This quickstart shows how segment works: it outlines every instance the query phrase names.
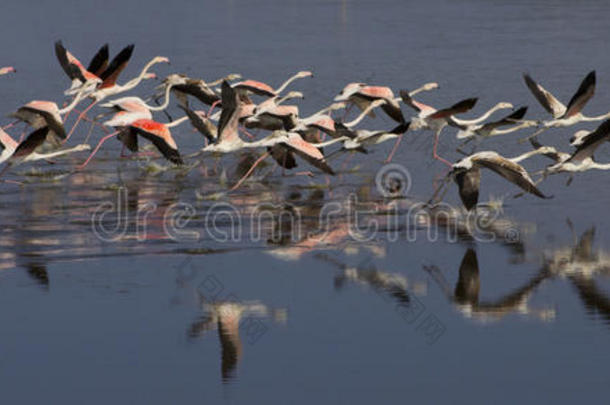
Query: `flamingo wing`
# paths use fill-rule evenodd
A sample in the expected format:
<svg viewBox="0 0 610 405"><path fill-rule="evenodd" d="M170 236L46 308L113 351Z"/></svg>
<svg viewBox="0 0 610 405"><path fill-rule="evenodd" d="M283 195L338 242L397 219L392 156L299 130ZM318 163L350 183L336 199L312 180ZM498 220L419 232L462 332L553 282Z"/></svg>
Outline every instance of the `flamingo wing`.
<svg viewBox="0 0 610 405"><path fill-rule="evenodd" d="M234 88L229 85L227 81L223 81L221 88L221 101L223 106L218 124L218 135L217 142L229 141L231 142L239 138L237 130L241 111L241 103L237 98L237 94Z"/></svg>
<svg viewBox="0 0 610 405"><path fill-rule="evenodd" d="M267 148L268 151L273 159L277 162L280 167L287 169L291 169L297 167L297 164L293 152L285 146L281 144L277 144Z"/></svg>
<svg viewBox="0 0 610 405"><path fill-rule="evenodd" d="M330 175L334 175L335 173L327 163L323 155L318 148L303 140L301 136L297 133L289 133L287 137L280 143L285 146L297 155L302 158L315 167Z"/></svg>
<svg viewBox="0 0 610 405"><path fill-rule="evenodd" d="M55 44L55 52L59 62L64 71L71 80L79 80L84 84L87 80L85 76L85 70L81 63L72 55L66 50L61 41L57 41Z"/></svg>
<svg viewBox="0 0 610 405"><path fill-rule="evenodd" d="M568 118L577 114L581 111L589 100L593 97L595 90L596 80L596 76L595 71L592 71L584 78L576 92L571 99L568 104L565 112L562 118Z"/></svg>
<svg viewBox="0 0 610 405"><path fill-rule="evenodd" d="M409 95L409 90L404 89L399 92L401 98L404 103L408 105L416 111L421 113L421 115L427 116L436 112L436 109L430 106L423 103L419 102L414 99Z"/></svg>
<svg viewBox="0 0 610 405"><path fill-rule="evenodd" d="M183 109L187 115L192 126L201 134L211 142L215 142L217 137L217 129L212 122L208 119L203 117L194 111L188 108L183 106L178 106Z"/></svg>
<svg viewBox="0 0 610 405"><path fill-rule="evenodd" d="M211 105L216 102L220 100L220 98L214 91L209 88L206 83L201 80L189 79L185 84L181 84L173 86L173 89L184 93L192 96L196 98L203 103L207 105ZM218 105L220 107L222 106Z"/></svg>
<svg viewBox="0 0 610 405"><path fill-rule="evenodd" d="M477 165L490 169L527 192L535 195L540 198L550 198L545 195L539 190L537 188L535 184L524 167L496 153L482 152L472 156L472 162Z"/></svg>
<svg viewBox="0 0 610 405"><path fill-rule="evenodd" d="M488 130L490 131L497 128L508 125L515 124L525 116L528 107L522 107L517 110L499 120L482 125L481 130L485 131Z"/></svg>
<svg viewBox="0 0 610 405"><path fill-rule="evenodd" d="M18 113L21 111L25 111L40 115L42 117L49 128L56 136L61 141L65 140L67 135L61 119L58 114L46 109L37 108L33 106L25 105L20 108L17 112Z"/></svg>
<svg viewBox="0 0 610 405"><path fill-rule="evenodd" d="M15 150L17 148L18 144L10 135L0 128L0 144L3 148L11 150Z"/></svg>
<svg viewBox="0 0 610 405"><path fill-rule="evenodd" d="M246 80L241 82L235 83L233 86L234 89L238 89L248 91L260 96L273 97L278 95L268 84L259 81L253 80Z"/></svg>
<svg viewBox="0 0 610 405"><path fill-rule="evenodd" d="M476 166L467 170L460 170L456 171L453 177L458 186L460 198L465 207L469 212L478 203L480 184L480 169Z"/></svg>
<svg viewBox="0 0 610 405"><path fill-rule="evenodd" d="M554 118L558 118L562 116L566 111L566 107L559 101L549 92L545 89L539 84L534 81L528 74L524 74L523 77L527 86L537 100L545 110L551 114Z"/></svg>
<svg viewBox="0 0 610 405"><path fill-rule="evenodd" d="M102 73L100 77L102 81L100 88L104 88L111 87L115 85L118 77L127 65L132 55L135 45L131 44L124 48L120 53L116 55L110 63L107 69Z"/></svg>
<svg viewBox="0 0 610 405"><path fill-rule="evenodd" d="M610 120L607 120L600 124L596 130L585 136L581 144L577 148L567 161L579 161L592 156L596 149L605 142L610 139Z"/></svg>
<svg viewBox="0 0 610 405"><path fill-rule="evenodd" d="M137 152L139 148L138 143L137 132L130 127L123 127L120 131L117 137L123 144L126 148L132 152Z"/></svg>
<svg viewBox="0 0 610 405"><path fill-rule="evenodd" d="M428 117L435 119L446 118L456 114L464 113L468 111L473 108L476 103L478 99L476 98L471 98L462 100L448 108L442 109L435 112Z"/></svg>
<svg viewBox="0 0 610 405"><path fill-rule="evenodd" d="M169 129L163 124L150 120L139 120L132 123L130 126L136 133L153 143L166 159L175 164L182 165L183 161L181 157L176 144Z"/></svg>
<svg viewBox="0 0 610 405"><path fill-rule="evenodd" d="M48 127L43 127L36 130L31 133L18 145L13 154L10 158L24 157L29 155L34 152L37 148L43 144L46 139L49 129Z"/></svg>
<svg viewBox="0 0 610 405"><path fill-rule="evenodd" d="M109 58L109 46L107 43L102 46L94 56L90 62L89 66L87 68L88 71L91 72L97 76L99 76L105 71L108 66Z"/></svg>

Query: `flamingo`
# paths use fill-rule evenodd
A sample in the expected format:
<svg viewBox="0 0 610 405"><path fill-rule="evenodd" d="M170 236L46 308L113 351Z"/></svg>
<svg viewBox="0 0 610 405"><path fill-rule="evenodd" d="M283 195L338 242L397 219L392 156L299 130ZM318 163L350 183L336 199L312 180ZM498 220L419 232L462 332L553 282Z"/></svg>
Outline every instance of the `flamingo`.
<svg viewBox="0 0 610 405"><path fill-rule="evenodd" d="M406 122L400 124L393 129L388 131L382 130L375 131L365 130L361 130L351 131L344 125L340 123L336 123L337 135L344 138L343 145L343 150L358 150L362 152L367 153L363 147L367 145L375 145L401 136L408 130L410 122Z"/></svg>
<svg viewBox="0 0 610 405"><path fill-rule="evenodd" d="M248 148L273 147L274 145L281 144L323 171L329 174L335 174L327 164L325 159L318 147L306 142L298 133L281 131L275 131L270 135L260 140L252 142L245 142L239 137L238 130L239 120L241 116L242 102L238 95L238 92L225 81L222 84L221 98L223 106L218 127L218 137L216 143L208 145L201 150L204 152L209 152L230 153L241 149ZM232 189L236 189L252 172L256 166L270 154L269 151L264 154L254 163L250 169Z"/></svg>
<svg viewBox="0 0 610 405"><path fill-rule="evenodd" d="M610 140L610 120L606 120L595 130L587 134L580 132L573 138L572 143L576 146L576 150L566 159L558 162L544 171L545 175L563 172L581 172L593 169L600 170L610 170L610 163L602 164L597 162L593 159L593 155L599 146Z"/></svg>
<svg viewBox="0 0 610 405"><path fill-rule="evenodd" d="M66 138L66 133L61 116L73 110L81 100L87 89L83 87L69 105L60 110L55 102L36 100L31 101L21 107L15 112L9 115L10 116L26 123L36 130L47 126L49 127L49 138L53 144L61 144Z"/></svg>
<svg viewBox="0 0 610 405"><path fill-rule="evenodd" d="M216 142L217 136L217 127L206 117L204 112L196 111L192 110L185 106L180 105L180 106L186 114L192 125L197 131L203 135L208 142Z"/></svg>
<svg viewBox="0 0 610 405"><path fill-rule="evenodd" d="M501 119L488 123L471 125L463 127L457 132L457 139L466 139L466 143L476 137L485 138L496 136L503 135L517 131L521 129L537 125L536 121L524 121L522 119L527 111L527 107L521 107L514 112ZM518 124L503 130L498 128L505 126L512 125L514 124Z"/></svg>
<svg viewBox="0 0 610 405"><path fill-rule="evenodd" d="M463 113L468 111L473 108L477 101L477 98L470 98L461 101L448 108L438 110L430 106L417 101L411 97L411 94L406 90L401 90L400 95L404 103L410 106L418 112L418 116L411 120L410 128L413 130L430 129L435 132L434 138L433 155L434 158L443 162L449 166L453 166L450 162L437 155L437 150L439 136L443 128L453 119L455 114ZM393 150L387 160L390 161L395 151Z"/></svg>
<svg viewBox="0 0 610 405"><path fill-rule="evenodd" d="M298 79L308 77L313 77L313 73L309 71L300 71L288 79L277 88L273 89L270 85L256 80L247 80L232 84L232 86L238 93L242 97L246 96L251 93L261 96L274 97L280 94L289 84Z"/></svg>
<svg viewBox="0 0 610 405"><path fill-rule="evenodd" d="M280 105L283 101L294 98L305 98L301 92L293 91L282 97L276 96L266 100L258 105L254 110L254 114L243 121L246 128L260 128L270 130L291 129L293 120L291 118L298 117L299 110L297 106L293 105Z"/></svg>
<svg viewBox="0 0 610 405"><path fill-rule="evenodd" d="M145 65L138 76L122 85L116 84L116 79L119 73L123 70L127 63L125 60L120 67L115 69L113 74L106 79L99 87L91 92L88 97L92 99L91 103L81 112L75 123L66 138L69 139L80 121L85 117L87 112L95 105L107 97L119 94L130 90L136 87L144 79L157 77L154 75L149 74L148 71L153 65L160 63L169 63L169 59L161 56L155 57ZM108 70L111 70L113 64L111 64Z"/></svg>
<svg viewBox="0 0 610 405"><path fill-rule="evenodd" d="M463 159L452 165L452 170L450 174L458 185L460 198L466 209L469 211L477 205L480 185L480 168L486 168L495 172L510 182L516 185L528 193L530 193L540 198L549 198L538 189L526 170L520 164L508 159L493 151L483 151L471 155Z"/></svg>
<svg viewBox="0 0 610 405"><path fill-rule="evenodd" d="M399 123L404 123L405 121L399 104L400 98L395 98L394 94L391 88L383 86L370 86L363 83L349 83L334 99L335 102L350 102L358 106L360 110L364 110L371 103L376 100L385 100L382 109L390 118ZM412 92L412 96L422 91L429 91L438 88L438 84L433 82L427 83ZM373 112L370 112L370 115L373 119L375 116Z"/></svg>
<svg viewBox="0 0 610 405"><path fill-rule="evenodd" d="M596 79L596 75L595 71L591 71L583 80L566 107L549 92L536 82L527 74L523 75L526 85L541 105L547 111L553 116L552 120L542 122L542 127L528 138L534 137L547 130L554 127L565 127L573 125L580 122L588 122L604 120L610 118L610 112L598 116L588 117L583 115L581 111L595 93Z"/></svg>
<svg viewBox="0 0 610 405"><path fill-rule="evenodd" d="M6 66L8 67L4 67L0 68L0 76L3 75L5 75L9 73L15 73L16 71L16 69L15 68L11 66Z"/></svg>
<svg viewBox="0 0 610 405"><path fill-rule="evenodd" d="M188 108L188 95L193 96L203 103L209 105L219 101L220 99L219 95L211 88L220 84L223 80L230 81L236 80L241 78L241 74L230 74L224 77L211 82L206 82L200 79L194 79L182 74L169 74L158 88L166 88L173 82L172 91L181 106Z"/></svg>
<svg viewBox="0 0 610 405"><path fill-rule="evenodd" d="M0 163L7 163L5 167L0 172L0 176L12 167L22 163L40 160L47 160L56 157L72 153L90 149L90 146L85 144L78 145L72 148L42 154L35 151L46 141L49 129L48 127L43 127L35 130L26 137L22 142L18 143L2 130L0 130L0 143L4 146L4 150L0 156Z"/></svg>
<svg viewBox="0 0 610 405"><path fill-rule="evenodd" d="M170 132L170 128L179 125L189 118L186 116L167 124L157 122L151 119L141 118L136 116L134 121L126 121L119 124L116 131L105 136L100 140L88 158L77 169L82 169L87 165L100 148L102 144L112 137L117 136L122 143L132 152L138 152L137 134L152 142L153 144L166 159L175 164L182 165L183 161L178 150L178 148Z"/></svg>

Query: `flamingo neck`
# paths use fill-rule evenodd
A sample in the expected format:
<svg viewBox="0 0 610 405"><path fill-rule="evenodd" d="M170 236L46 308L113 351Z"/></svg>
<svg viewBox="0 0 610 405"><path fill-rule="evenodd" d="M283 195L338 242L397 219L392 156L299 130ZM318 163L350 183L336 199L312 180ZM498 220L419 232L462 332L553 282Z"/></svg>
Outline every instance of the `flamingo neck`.
<svg viewBox="0 0 610 405"><path fill-rule="evenodd" d="M147 104L145 104L146 108L150 111L161 111L167 108L169 104L170 100L170 92L172 88L174 85L174 83L170 83L167 87L166 85L165 95L164 93L165 100L161 105L157 106L151 106Z"/></svg>
<svg viewBox="0 0 610 405"><path fill-rule="evenodd" d="M599 121L610 118L610 112L608 112L608 113L596 116L589 117L583 116L582 116L581 120L584 121Z"/></svg>
<svg viewBox="0 0 610 405"><path fill-rule="evenodd" d="M175 127L179 125L189 119L189 117L188 116L184 116L179 119L175 120L170 123L165 124L166 127L170 128Z"/></svg>
<svg viewBox="0 0 610 405"><path fill-rule="evenodd" d="M459 124L464 125L472 125L477 124L483 121L493 114L495 112L499 110L504 109L501 104L497 104L485 113L479 117L474 119L468 120L463 120L456 118L453 115L452 119Z"/></svg>
<svg viewBox="0 0 610 405"><path fill-rule="evenodd" d="M353 120L349 122L344 124L346 127L350 128L356 125L372 110L376 107L373 103L370 103L360 114L360 115Z"/></svg>
<svg viewBox="0 0 610 405"><path fill-rule="evenodd" d="M284 82L280 87L275 90L274 90L276 94L280 94L287 86L299 77L299 74L297 73Z"/></svg>

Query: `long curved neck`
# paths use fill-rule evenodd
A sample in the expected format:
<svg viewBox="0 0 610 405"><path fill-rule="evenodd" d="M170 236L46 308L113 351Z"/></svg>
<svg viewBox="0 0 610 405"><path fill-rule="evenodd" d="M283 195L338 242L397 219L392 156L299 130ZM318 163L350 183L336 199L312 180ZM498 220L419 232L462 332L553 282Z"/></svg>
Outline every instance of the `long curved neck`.
<svg viewBox="0 0 610 405"><path fill-rule="evenodd" d="M127 91L132 89L138 85L144 78L145 77L152 66L158 63L155 59L153 59L146 64L138 76L130 80L120 87L123 91Z"/></svg>
<svg viewBox="0 0 610 405"><path fill-rule="evenodd" d="M436 88L439 86L435 83L427 83L422 86L410 92L409 91L409 96L412 97L423 91L428 91ZM397 101L401 101L401 98L398 98Z"/></svg>
<svg viewBox="0 0 610 405"><path fill-rule="evenodd" d="M280 94L287 86L295 80L300 77L298 73L297 73L284 82L280 87L275 90L274 90L276 94Z"/></svg>
<svg viewBox="0 0 610 405"><path fill-rule="evenodd" d="M610 112L607 113L602 115L589 117L585 116L582 116L582 121L599 121L610 118Z"/></svg>
<svg viewBox="0 0 610 405"><path fill-rule="evenodd" d="M305 118L302 119L304 120L308 120L316 118L334 110L338 109L335 104L343 104L343 107L345 107L344 103L336 103L332 104Z"/></svg>
<svg viewBox="0 0 610 405"><path fill-rule="evenodd" d="M147 104L145 104L146 108L151 111L161 111L167 108L169 104L170 100L170 93L171 89L174 85L175 84L171 83L170 84L166 86L165 95L164 93L165 100L161 105L157 106L151 106Z"/></svg>
<svg viewBox="0 0 610 405"><path fill-rule="evenodd" d="M189 119L189 117L188 116L184 116L180 118L176 120L175 120L170 123L165 124L166 127L171 128L179 125Z"/></svg>
<svg viewBox="0 0 610 405"><path fill-rule="evenodd" d="M591 169L604 170L610 170L610 163L602 164L592 161L589 166Z"/></svg>
<svg viewBox="0 0 610 405"><path fill-rule="evenodd" d="M356 125L372 110L377 107L374 103L370 103L361 113L360 115L353 120L349 122L344 124L346 127L350 128Z"/></svg>
<svg viewBox="0 0 610 405"><path fill-rule="evenodd" d="M70 111L75 108L78 103L82 100L84 95L85 95L85 89L81 89L76 95L70 104L59 111L59 115L64 114Z"/></svg>
<svg viewBox="0 0 610 405"><path fill-rule="evenodd" d="M526 128L530 127L532 125L528 122L524 122L520 124L506 129L495 129L491 132L491 136L502 135L510 133Z"/></svg>
<svg viewBox="0 0 610 405"><path fill-rule="evenodd" d="M26 160L37 160L48 159L68 154L82 151L87 149L81 145L77 145L77 146L70 148L48 153L40 154L42 153L33 153L29 155L29 159L26 158Z"/></svg>
<svg viewBox="0 0 610 405"><path fill-rule="evenodd" d="M500 110L504 108L502 105L498 104L479 117L475 119L467 120L463 120L452 117L455 122L462 125L470 125L477 124L483 121L493 114L496 111Z"/></svg>
<svg viewBox="0 0 610 405"><path fill-rule="evenodd" d="M526 159L537 155L546 153L548 150L544 148L539 148L522 154L510 159L513 163L518 163Z"/></svg>

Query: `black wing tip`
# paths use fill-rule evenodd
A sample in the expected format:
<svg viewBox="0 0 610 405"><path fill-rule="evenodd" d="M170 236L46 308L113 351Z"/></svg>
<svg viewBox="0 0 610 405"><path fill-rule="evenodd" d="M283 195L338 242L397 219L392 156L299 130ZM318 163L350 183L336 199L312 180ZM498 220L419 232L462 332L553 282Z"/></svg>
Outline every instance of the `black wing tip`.
<svg viewBox="0 0 610 405"><path fill-rule="evenodd" d="M528 108L527 106L525 106L518 108L516 111L511 114L510 114L508 118L512 119L519 120L523 118L527 112Z"/></svg>
<svg viewBox="0 0 610 405"><path fill-rule="evenodd" d="M411 101L412 99L407 89L401 89L399 92L399 94L403 102L407 103Z"/></svg>

